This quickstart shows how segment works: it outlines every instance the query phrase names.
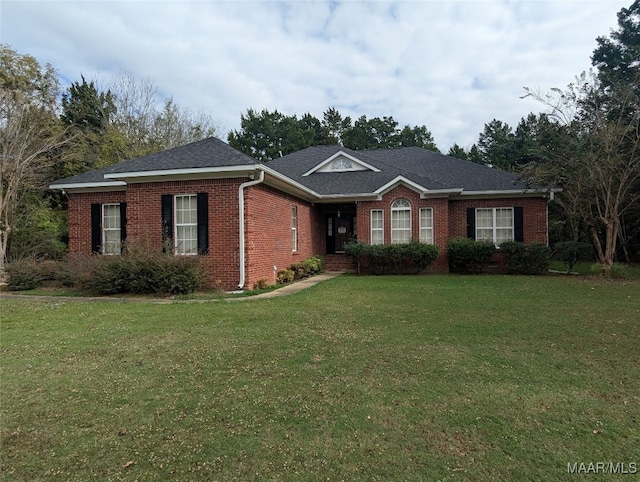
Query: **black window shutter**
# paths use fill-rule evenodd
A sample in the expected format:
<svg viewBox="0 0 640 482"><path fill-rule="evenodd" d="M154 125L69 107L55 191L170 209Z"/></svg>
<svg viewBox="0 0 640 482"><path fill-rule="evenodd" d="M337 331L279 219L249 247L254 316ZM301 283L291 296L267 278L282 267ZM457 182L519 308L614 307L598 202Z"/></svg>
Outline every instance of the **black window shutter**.
<svg viewBox="0 0 640 482"><path fill-rule="evenodd" d="M209 248L208 241L208 193L197 193L197 230L198 252L200 254L206 254Z"/></svg>
<svg viewBox="0 0 640 482"><path fill-rule="evenodd" d="M519 242L524 242L523 209L522 207L513 207L514 215L514 241Z"/></svg>
<svg viewBox="0 0 640 482"><path fill-rule="evenodd" d="M102 213L101 204L91 204L91 249L92 253L100 253L101 243L102 245L101 220L101 215Z"/></svg>
<svg viewBox="0 0 640 482"><path fill-rule="evenodd" d="M127 222L126 213L126 203L122 202L124 203L120 203L120 224L121 234L120 239L122 243L124 243L126 239L126 226Z"/></svg>
<svg viewBox="0 0 640 482"><path fill-rule="evenodd" d="M475 240L476 234L475 212L475 208L467 208L467 237Z"/></svg>
<svg viewBox="0 0 640 482"><path fill-rule="evenodd" d="M162 230L163 252L167 251L171 240L173 239L173 195L168 194L161 196L162 222Z"/></svg>

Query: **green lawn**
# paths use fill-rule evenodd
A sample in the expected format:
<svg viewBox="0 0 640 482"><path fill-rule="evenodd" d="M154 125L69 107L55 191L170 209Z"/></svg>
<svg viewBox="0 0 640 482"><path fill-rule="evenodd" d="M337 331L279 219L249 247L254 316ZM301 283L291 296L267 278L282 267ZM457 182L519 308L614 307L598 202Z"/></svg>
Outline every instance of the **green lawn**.
<svg viewBox="0 0 640 482"><path fill-rule="evenodd" d="M349 480L567 480L567 464L611 462L640 470L640 281L609 281L596 278L485 276L359 277L341 276L289 297L229 302L157 304L2 299L0 303L1 415L0 479L15 481L62 480L220 480ZM627 480L622 474L606 480Z"/></svg>

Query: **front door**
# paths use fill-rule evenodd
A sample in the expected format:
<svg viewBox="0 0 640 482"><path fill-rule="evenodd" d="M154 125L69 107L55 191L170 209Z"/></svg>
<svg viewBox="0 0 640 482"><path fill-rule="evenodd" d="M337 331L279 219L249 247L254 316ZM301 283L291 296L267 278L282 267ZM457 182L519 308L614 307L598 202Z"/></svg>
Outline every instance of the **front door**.
<svg viewBox="0 0 640 482"><path fill-rule="evenodd" d="M349 241L352 236L351 229L351 219L345 217L341 217L336 219L336 227L335 250L337 253L344 252L344 245Z"/></svg>

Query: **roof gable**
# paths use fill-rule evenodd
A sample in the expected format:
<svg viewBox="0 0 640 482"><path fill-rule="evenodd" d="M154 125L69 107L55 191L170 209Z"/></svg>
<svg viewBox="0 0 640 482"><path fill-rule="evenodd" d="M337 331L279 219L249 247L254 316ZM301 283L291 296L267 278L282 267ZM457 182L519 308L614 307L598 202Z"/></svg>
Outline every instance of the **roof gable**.
<svg viewBox="0 0 640 482"><path fill-rule="evenodd" d="M316 172L349 172L370 170L374 172L379 172L380 170L373 166L342 150L340 150L332 155L309 170L302 175L303 177L308 176Z"/></svg>
<svg viewBox="0 0 640 482"><path fill-rule="evenodd" d="M338 145L323 145L310 147L269 162L268 166L295 182L305 186L323 198L351 196L378 196L401 183L424 196L446 195L461 196L471 195L480 196L543 193L548 190L540 186L533 187L525 185L516 174L499 170L417 147L355 151ZM333 170L331 162L344 158L352 163L354 159L365 168L345 168Z"/></svg>

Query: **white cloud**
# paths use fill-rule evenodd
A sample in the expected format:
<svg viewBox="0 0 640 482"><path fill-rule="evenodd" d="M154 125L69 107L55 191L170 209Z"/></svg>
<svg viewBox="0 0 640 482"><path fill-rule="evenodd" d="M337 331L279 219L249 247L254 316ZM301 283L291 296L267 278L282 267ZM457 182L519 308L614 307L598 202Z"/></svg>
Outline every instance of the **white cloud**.
<svg viewBox="0 0 640 482"><path fill-rule="evenodd" d="M1 41L56 67L65 83L97 76L107 79L125 70L140 78L152 77L163 96L173 96L179 105L210 114L227 130L239 128L241 114L250 107L300 115L308 112L320 118L325 109L334 105L344 116L392 116L402 125L427 125L443 150L455 142L467 146L475 142L484 125L495 117L515 127L520 118L542 108L531 101L520 99L524 87L563 87L589 66L596 37L616 28L616 13L631 1L451 1L357 2L295 1L287 2L241 1L2 1L1 8Z"/></svg>

